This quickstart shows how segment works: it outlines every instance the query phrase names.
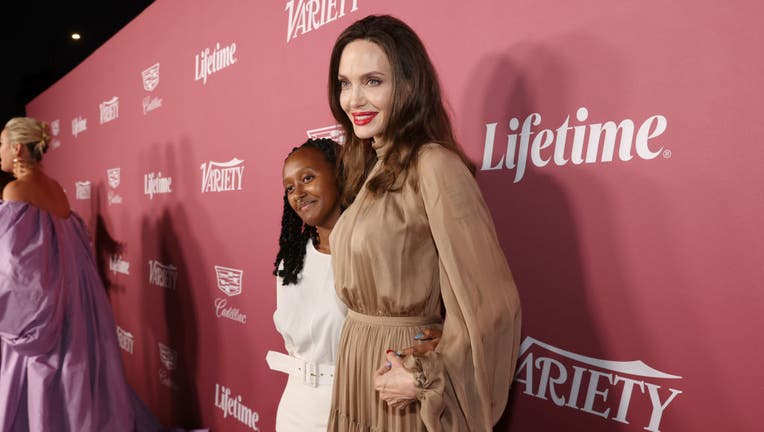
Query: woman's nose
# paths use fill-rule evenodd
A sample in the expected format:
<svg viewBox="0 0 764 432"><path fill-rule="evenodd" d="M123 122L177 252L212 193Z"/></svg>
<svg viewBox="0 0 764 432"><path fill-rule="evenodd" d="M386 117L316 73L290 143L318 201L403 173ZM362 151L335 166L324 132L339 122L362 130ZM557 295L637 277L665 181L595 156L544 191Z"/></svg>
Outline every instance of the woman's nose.
<svg viewBox="0 0 764 432"><path fill-rule="evenodd" d="M362 87L356 84L350 91L351 91L350 99L350 103L351 107L359 107L365 105L365 96Z"/></svg>

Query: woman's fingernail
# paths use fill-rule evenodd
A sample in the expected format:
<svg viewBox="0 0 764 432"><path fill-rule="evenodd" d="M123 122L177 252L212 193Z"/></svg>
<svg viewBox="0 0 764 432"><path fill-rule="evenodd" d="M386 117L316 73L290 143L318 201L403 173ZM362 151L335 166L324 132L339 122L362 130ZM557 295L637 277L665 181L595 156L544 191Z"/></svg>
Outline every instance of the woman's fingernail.
<svg viewBox="0 0 764 432"><path fill-rule="evenodd" d="M388 354L394 351L390 349L389 348L386 352L386 354Z"/></svg>
<svg viewBox="0 0 764 432"><path fill-rule="evenodd" d="M418 340L422 339L425 336L423 332L420 332L414 336L413 339Z"/></svg>
<svg viewBox="0 0 764 432"><path fill-rule="evenodd" d="M388 361L386 363L387 368L391 368L392 367L392 363Z"/></svg>

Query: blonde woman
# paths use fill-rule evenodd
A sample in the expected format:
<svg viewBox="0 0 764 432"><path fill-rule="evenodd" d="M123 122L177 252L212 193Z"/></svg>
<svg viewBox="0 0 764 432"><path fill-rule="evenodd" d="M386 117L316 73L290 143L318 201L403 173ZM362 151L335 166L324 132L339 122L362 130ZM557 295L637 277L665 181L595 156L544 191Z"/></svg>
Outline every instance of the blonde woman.
<svg viewBox="0 0 764 432"><path fill-rule="evenodd" d="M157 431L160 427L130 389L125 379L116 334L116 327L106 292L99 277L84 223L72 210L62 187L44 171L41 163L50 138L48 124L31 118L15 118L10 120L0 134L0 158L2 170L13 173L15 179L5 186L0 204L0 431Z"/></svg>

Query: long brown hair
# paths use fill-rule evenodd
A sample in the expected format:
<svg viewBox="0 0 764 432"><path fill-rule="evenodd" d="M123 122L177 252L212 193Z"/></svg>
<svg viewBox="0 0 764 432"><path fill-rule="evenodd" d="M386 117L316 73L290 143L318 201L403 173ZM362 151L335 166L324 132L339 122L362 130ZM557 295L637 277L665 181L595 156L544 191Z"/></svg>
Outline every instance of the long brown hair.
<svg viewBox="0 0 764 432"><path fill-rule="evenodd" d="M443 103L437 74L422 42L410 27L398 19L387 15L379 16L371 15L353 23L337 38L331 54L328 87L330 108L335 118L343 127L346 135L346 142L341 153L342 201L345 206L353 202L377 159L369 140L362 140L354 135L352 123L340 104L341 87L338 78L340 60L344 49L351 42L361 39L377 44L386 54L393 73L393 103L383 139L391 143L385 154L381 171L368 181L368 188L374 194L397 190L402 183L398 180L406 177L415 166L420 147L428 143L437 143L459 155L468 167L474 172L474 168L455 140L450 120Z"/></svg>

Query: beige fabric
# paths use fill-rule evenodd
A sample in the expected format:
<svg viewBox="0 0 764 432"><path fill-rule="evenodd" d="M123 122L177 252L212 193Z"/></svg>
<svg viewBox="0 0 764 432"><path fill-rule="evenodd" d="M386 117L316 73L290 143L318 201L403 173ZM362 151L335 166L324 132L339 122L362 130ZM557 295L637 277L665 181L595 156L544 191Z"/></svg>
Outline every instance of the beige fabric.
<svg viewBox="0 0 764 432"><path fill-rule="evenodd" d="M329 431L490 431L504 410L519 348L521 314L517 290L496 236L492 219L473 178L457 155L433 143L421 149L417 170L419 190L407 181L402 190L375 197L364 187L334 227L331 237L335 283L338 295L348 305L349 313L341 334ZM441 296L446 310L442 341L436 351L423 360L406 359L404 364L422 375L426 387L418 394L419 403L410 405L405 411L388 408L379 398L373 387L373 372L384 363L386 349L401 349L414 343L413 336L424 328L427 321L441 315ZM380 160L385 149L376 149ZM389 318L376 319L367 315Z"/></svg>

